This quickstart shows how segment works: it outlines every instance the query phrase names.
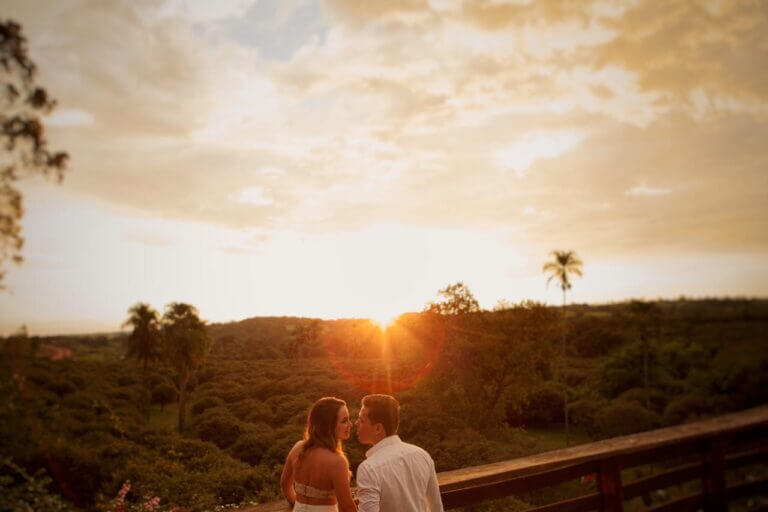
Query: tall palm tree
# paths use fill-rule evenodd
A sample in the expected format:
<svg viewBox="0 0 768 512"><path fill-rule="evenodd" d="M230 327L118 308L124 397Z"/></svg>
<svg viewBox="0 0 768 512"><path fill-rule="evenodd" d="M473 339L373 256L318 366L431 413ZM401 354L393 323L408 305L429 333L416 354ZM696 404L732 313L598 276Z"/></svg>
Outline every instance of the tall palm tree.
<svg viewBox="0 0 768 512"><path fill-rule="evenodd" d="M198 311L194 306L184 303L175 302L167 305L162 319L167 359L177 370L179 387L179 410L178 425L179 433L183 432L187 397L187 388L192 372L204 363L211 345L211 340L206 329L205 324L199 317Z"/></svg>
<svg viewBox="0 0 768 512"><path fill-rule="evenodd" d="M571 280L574 275L582 278L582 262L576 255L575 251L556 250L551 253L552 260L545 263L542 268L543 272L549 274L547 281L547 286L555 278L558 282L563 293L562 306L562 333L561 376L563 388L565 435L566 446L569 446L569 424L568 397L566 377L567 367L567 346L565 324L565 309L567 301L566 292L572 288Z"/></svg>
<svg viewBox="0 0 768 512"><path fill-rule="evenodd" d="M149 363L160 358L161 354L161 341L160 328L158 314L152 307L145 303L138 302L128 310L129 316L122 326L127 327L132 327L132 331L127 340L128 356L134 357L141 362L145 374Z"/></svg>
<svg viewBox="0 0 768 512"><path fill-rule="evenodd" d="M138 302L128 310L129 316L122 326L133 328L127 339L127 357L135 357L142 365L142 375L144 387L144 395L143 406L148 422L150 407L150 394L147 370L149 363L161 358L161 337L158 313L146 303Z"/></svg>

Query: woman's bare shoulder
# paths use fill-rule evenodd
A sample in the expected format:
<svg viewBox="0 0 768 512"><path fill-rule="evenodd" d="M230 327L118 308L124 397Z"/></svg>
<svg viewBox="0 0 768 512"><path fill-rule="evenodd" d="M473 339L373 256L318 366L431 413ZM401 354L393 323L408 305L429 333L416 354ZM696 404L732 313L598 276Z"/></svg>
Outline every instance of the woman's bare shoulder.
<svg viewBox="0 0 768 512"><path fill-rule="evenodd" d="M297 456L303 450L306 443L306 440L301 440L297 441L293 446L289 452L288 456L291 457Z"/></svg>
<svg viewBox="0 0 768 512"><path fill-rule="evenodd" d="M348 461L346 457L340 453L336 452L327 451L328 457L329 462L335 467L339 467L348 468Z"/></svg>

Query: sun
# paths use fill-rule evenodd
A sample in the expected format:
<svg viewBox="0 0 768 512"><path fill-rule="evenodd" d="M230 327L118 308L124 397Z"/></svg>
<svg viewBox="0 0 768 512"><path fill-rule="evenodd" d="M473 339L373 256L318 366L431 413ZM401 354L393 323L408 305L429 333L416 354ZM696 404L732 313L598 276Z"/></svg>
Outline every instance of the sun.
<svg viewBox="0 0 768 512"><path fill-rule="evenodd" d="M369 320L383 330L385 330L394 324L395 324L399 315L398 313L387 312L385 313L381 313L369 316Z"/></svg>

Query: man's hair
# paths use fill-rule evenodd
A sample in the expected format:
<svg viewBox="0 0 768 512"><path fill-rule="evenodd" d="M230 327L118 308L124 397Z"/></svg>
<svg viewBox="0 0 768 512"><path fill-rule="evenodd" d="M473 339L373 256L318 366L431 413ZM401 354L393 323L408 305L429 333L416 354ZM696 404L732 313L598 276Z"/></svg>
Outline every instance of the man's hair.
<svg viewBox="0 0 768 512"><path fill-rule="evenodd" d="M396 435L399 425L400 418L399 415L400 405L396 399L390 395L380 394L374 394L363 397L362 402L363 406L367 408L368 412L368 418L372 424L380 423L383 426L387 436Z"/></svg>

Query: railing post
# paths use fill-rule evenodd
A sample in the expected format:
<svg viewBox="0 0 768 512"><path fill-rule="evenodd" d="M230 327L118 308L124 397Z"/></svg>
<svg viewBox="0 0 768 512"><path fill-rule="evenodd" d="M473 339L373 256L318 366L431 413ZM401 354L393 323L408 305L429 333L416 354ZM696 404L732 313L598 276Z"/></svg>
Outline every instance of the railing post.
<svg viewBox="0 0 768 512"><path fill-rule="evenodd" d="M717 437L710 440L704 444L703 468L702 479L703 507L704 512L727 512L727 500L725 482L725 457L727 445L727 440L721 437Z"/></svg>
<svg viewBox="0 0 768 512"><path fill-rule="evenodd" d="M600 465L599 483L601 496L601 512L623 512L623 487L621 479L621 468L615 458L601 460Z"/></svg>

